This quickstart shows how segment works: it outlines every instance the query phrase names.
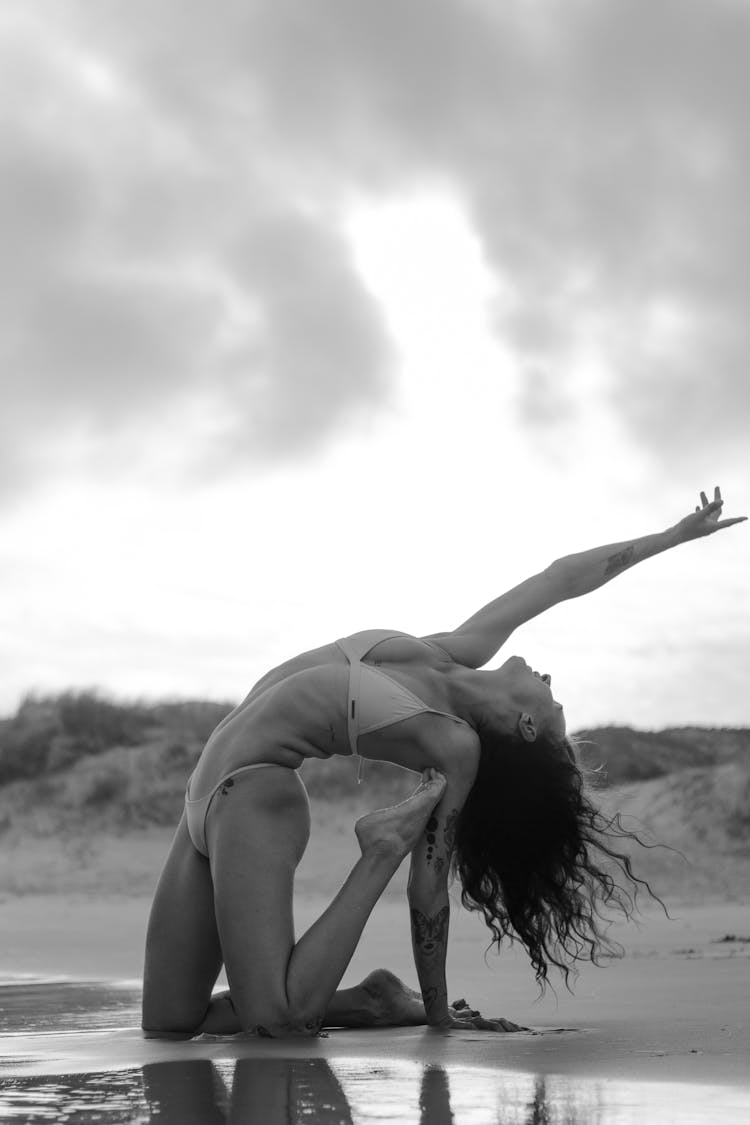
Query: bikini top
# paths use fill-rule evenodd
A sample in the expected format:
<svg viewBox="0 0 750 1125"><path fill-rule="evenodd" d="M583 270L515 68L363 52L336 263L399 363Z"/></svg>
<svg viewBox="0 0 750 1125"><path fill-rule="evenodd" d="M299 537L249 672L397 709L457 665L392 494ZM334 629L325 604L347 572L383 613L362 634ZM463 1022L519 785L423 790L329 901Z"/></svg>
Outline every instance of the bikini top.
<svg viewBox="0 0 750 1125"><path fill-rule="evenodd" d="M465 721L457 716L431 707L412 692L377 667L362 663L363 658L378 644L387 639L409 635L404 633L385 630L369 630L335 641L346 657L350 664L347 712L347 724L350 747L353 755L358 756L358 740L359 736L394 724L414 715L425 713L443 715L465 725ZM360 756L360 774L362 760Z"/></svg>

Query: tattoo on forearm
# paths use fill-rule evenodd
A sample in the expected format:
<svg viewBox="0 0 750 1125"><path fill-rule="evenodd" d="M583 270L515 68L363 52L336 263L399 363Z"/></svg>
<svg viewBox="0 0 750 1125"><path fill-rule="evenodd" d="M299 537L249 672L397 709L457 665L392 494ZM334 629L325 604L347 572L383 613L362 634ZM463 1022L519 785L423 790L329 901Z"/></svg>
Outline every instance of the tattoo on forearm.
<svg viewBox="0 0 750 1125"><path fill-rule="evenodd" d="M411 908L411 916L414 946L423 954L426 959L431 959L444 949L447 937L447 932L449 920L449 906L445 905L435 916L428 917L416 908Z"/></svg>
<svg viewBox="0 0 750 1125"><path fill-rule="evenodd" d="M455 844L456 824L458 817L458 809L453 809L447 818L444 833L444 838L445 846L449 856L452 852Z"/></svg>
<svg viewBox="0 0 750 1125"><path fill-rule="evenodd" d="M428 867L433 858L434 848L436 838L435 834L438 826L437 817L431 816L427 823L425 830L425 835L427 846L426 862Z"/></svg>
<svg viewBox="0 0 750 1125"><path fill-rule="evenodd" d="M632 545L619 552L610 556L607 560L605 571L605 578L611 577L633 564L635 560L635 547Z"/></svg>
<svg viewBox="0 0 750 1125"><path fill-rule="evenodd" d="M437 835L439 824L437 817L431 816L425 828L426 856L425 862L428 867L433 866L436 874L440 874L449 860L455 844L456 826L459 810L453 809L448 816L443 831L443 837L446 855L441 854L437 844Z"/></svg>

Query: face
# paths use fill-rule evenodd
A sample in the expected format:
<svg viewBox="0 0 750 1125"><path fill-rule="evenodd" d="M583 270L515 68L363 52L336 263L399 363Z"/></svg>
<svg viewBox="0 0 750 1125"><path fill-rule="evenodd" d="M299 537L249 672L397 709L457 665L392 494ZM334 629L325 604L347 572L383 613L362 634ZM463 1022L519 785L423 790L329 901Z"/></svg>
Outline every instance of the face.
<svg viewBox="0 0 750 1125"><path fill-rule="evenodd" d="M498 669L507 697L507 704L521 716L519 723L523 724L521 733L531 741L538 733L564 738L566 730L566 721L562 705L554 699L551 686L551 676L533 670L521 656L513 656ZM531 737L532 728L536 733Z"/></svg>

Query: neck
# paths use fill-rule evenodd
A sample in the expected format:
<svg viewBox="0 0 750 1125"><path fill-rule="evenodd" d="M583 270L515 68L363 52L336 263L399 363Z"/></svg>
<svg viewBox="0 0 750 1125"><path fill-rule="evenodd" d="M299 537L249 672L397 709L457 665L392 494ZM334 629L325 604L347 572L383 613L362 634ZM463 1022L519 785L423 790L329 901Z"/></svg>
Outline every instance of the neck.
<svg viewBox="0 0 750 1125"><path fill-rule="evenodd" d="M477 731L491 722L494 727L507 726L507 733L513 733L517 712L513 707L503 684L496 671L481 671L465 668L457 668L451 677L451 708L455 714L466 721Z"/></svg>

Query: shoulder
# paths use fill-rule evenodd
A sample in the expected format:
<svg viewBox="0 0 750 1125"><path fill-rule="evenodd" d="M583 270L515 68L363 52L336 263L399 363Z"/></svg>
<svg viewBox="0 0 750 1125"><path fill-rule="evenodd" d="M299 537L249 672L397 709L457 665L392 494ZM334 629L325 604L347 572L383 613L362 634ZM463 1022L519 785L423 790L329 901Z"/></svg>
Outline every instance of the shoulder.
<svg viewBox="0 0 750 1125"><path fill-rule="evenodd" d="M480 741L476 732L466 724L445 718L440 721L440 734L430 743L430 757L434 759L433 766L448 777L465 781L473 781L478 770L480 757Z"/></svg>

